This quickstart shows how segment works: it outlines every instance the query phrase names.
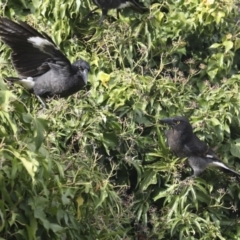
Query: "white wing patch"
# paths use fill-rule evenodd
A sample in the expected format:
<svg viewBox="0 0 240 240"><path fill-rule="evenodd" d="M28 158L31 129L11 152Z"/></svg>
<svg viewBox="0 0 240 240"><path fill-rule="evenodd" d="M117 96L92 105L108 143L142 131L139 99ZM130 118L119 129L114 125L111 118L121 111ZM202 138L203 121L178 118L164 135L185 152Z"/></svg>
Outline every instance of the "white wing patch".
<svg viewBox="0 0 240 240"><path fill-rule="evenodd" d="M206 155L207 158L215 158L211 155Z"/></svg>
<svg viewBox="0 0 240 240"><path fill-rule="evenodd" d="M16 82L18 83L28 90L30 90L34 87L35 83L32 77L28 77L27 79L23 79Z"/></svg>
<svg viewBox="0 0 240 240"><path fill-rule="evenodd" d="M40 37L30 37L29 39L28 37L28 42L32 43L34 47L38 48L39 49L43 52L45 52L44 49L47 46L51 46L55 48L55 47L52 43L45 39Z"/></svg>

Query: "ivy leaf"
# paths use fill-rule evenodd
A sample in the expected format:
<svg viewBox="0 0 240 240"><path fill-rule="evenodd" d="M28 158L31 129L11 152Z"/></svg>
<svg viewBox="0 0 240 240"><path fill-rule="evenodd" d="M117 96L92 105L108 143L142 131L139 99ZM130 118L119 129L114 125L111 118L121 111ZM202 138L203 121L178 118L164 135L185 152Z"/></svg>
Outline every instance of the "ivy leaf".
<svg viewBox="0 0 240 240"><path fill-rule="evenodd" d="M231 49L232 49L234 44L233 43L232 41L224 41L223 44L225 47L225 53L226 53Z"/></svg>

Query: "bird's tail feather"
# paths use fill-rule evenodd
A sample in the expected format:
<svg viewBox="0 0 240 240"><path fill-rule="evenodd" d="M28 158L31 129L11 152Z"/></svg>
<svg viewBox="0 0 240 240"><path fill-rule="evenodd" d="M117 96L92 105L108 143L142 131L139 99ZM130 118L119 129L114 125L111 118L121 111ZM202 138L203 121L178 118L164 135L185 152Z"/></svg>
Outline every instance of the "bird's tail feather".
<svg viewBox="0 0 240 240"><path fill-rule="evenodd" d="M238 176L240 176L240 173L239 173L236 171L232 169L231 169L224 164L220 162L213 162L214 165L222 168L233 173Z"/></svg>
<svg viewBox="0 0 240 240"><path fill-rule="evenodd" d="M240 177L240 173L238 173L238 172L234 170L229 168L224 168L227 170L233 173L239 177Z"/></svg>
<svg viewBox="0 0 240 240"><path fill-rule="evenodd" d="M32 90L34 86L35 83L33 78L31 77L27 77L29 78L22 79L15 77L7 77L4 79L13 83L17 83L21 85L28 90Z"/></svg>

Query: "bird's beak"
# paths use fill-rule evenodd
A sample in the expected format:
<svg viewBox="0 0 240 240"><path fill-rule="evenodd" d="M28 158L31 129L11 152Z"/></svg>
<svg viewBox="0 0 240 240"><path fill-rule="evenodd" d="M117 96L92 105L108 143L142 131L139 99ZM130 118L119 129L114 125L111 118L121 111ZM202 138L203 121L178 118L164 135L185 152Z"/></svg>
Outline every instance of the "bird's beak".
<svg viewBox="0 0 240 240"><path fill-rule="evenodd" d="M167 118L163 119L160 119L159 122L165 124L163 123L170 125L171 126L175 125L174 124L173 118Z"/></svg>
<svg viewBox="0 0 240 240"><path fill-rule="evenodd" d="M89 70L85 69L82 71L82 75L84 83L87 84L88 80L88 71Z"/></svg>

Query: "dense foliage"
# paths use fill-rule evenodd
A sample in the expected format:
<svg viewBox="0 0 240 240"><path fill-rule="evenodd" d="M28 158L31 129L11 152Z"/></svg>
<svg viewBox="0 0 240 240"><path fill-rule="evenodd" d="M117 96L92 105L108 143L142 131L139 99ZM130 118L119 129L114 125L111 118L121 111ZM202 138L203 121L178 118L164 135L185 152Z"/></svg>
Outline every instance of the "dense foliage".
<svg viewBox="0 0 240 240"><path fill-rule="evenodd" d="M0 3L0 14L10 18L24 20L39 30L47 32L71 61L82 58L88 61L92 67L87 88L66 99L47 99L48 109L43 110L35 97L19 86L11 86L4 82L4 77L16 75L10 61L10 49L0 42L0 180L0 239L79 239L83 240L108 239L197 239L205 240L214 239L240 239L240 181L231 175L215 169L209 169L198 178L188 181L181 181L191 174L191 170L185 163L185 159L179 159L171 154L165 144L164 127L158 123L158 119L168 116L184 115L189 118L197 135L215 149L225 163L240 172L240 77L238 73L240 54L240 32L237 1L231 0L165 0L146 0L142 3L149 9L149 13L141 15L128 8L121 11L120 19L116 19L116 12L112 10L101 26L97 26L101 11L94 12L88 19L83 19L94 6L90 0L43 0L39 1L33 0L10 1L4 0Z"/></svg>

